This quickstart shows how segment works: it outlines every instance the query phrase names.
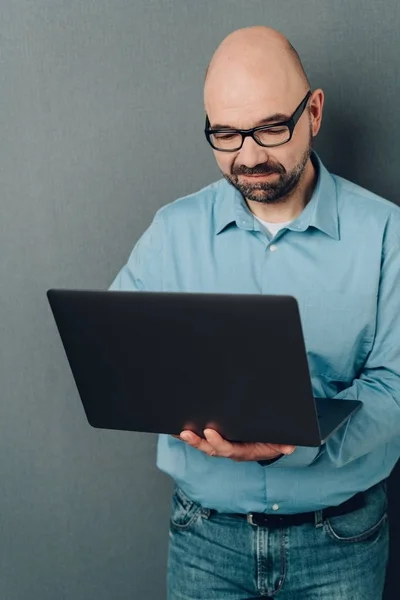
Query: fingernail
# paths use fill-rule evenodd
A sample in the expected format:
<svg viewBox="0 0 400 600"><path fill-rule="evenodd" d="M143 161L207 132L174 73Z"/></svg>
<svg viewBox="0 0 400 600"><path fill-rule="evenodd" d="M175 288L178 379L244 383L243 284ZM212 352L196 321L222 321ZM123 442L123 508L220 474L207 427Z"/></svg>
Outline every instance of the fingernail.
<svg viewBox="0 0 400 600"><path fill-rule="evenodd" d="M184 441L190 441L191 437L190 434L186 433L184 433L180 435L181 439Z"/></svg>

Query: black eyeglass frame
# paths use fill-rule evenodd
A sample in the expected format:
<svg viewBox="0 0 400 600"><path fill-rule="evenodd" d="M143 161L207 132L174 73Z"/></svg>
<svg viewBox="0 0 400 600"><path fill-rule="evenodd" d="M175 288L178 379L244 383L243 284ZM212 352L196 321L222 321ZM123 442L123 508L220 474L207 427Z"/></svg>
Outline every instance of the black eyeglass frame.
<svg viewBox="0 0 400 600"><path fill-rule="evenodd" d="M210 128L210 124L207 114L206 119L204 132L207 140L211 147L216 150L222 152L237 152L242 148L245 138L250 136L259 145L263 147L275 147L283 145L289 142L292 138L295 127L303 113L312 94L311 89L309 91L288 120L275 123L268 125L262 125L254 128L242 130L243 129L216 129ZM282 127L285 126L289 128L289 136L288 140L274 144L262 144L254 135L257 131L266 130L277 127ZM216 133L234 133L242 135L242 141L239 147L232 149L223 149L215 147L211 140L211 136Z"/></svg>

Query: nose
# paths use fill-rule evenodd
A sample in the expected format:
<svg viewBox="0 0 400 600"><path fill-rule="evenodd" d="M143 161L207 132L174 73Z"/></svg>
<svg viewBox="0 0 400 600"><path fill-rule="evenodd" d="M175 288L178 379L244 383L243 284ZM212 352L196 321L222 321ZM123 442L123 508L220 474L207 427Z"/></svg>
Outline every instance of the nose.
<svg viewBox="0 0 400 600"><path fill-rule="evenodd" d="M251 168L263 163L267 162L268 158L267 149L257 144L255 140L249 136L244 139L243 145L239 153L238 157L237 162Z"/></svg>

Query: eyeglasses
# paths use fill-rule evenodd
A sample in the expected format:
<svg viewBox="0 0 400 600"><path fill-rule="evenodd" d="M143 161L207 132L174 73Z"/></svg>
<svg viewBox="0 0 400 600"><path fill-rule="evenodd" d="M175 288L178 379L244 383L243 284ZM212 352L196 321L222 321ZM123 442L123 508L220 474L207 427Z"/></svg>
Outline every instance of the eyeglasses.
<svg viewBox="0 0 400 600"><path fill-rule="evenodd" d="M206 138L210 145L216 150L224 152L235 152L241 149L245 138L249 136L253 138L256 143L264 147L274 147L282 145L290 141L293 135L294 128L305 110L308 101L311 95L310 90L305 97L288 120L270 125L264 125L245 130L222 128L224 129L210 128L210 123L207 115L204 131Z"/></svg>

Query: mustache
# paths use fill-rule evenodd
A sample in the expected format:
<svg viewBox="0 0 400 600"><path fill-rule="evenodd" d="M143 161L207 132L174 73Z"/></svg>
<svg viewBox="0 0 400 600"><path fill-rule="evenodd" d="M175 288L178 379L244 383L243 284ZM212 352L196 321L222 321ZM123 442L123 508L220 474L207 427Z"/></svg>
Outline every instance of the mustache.
<svg viewBox="0 0 400 600"><path fill-rule="evenodd" d="M244 165L240 165L232 169L232 175L257 175L277 173L282 174L286 172L285 168L279 164L273 165L269 163L263 163L251 168Z"/></svg>

